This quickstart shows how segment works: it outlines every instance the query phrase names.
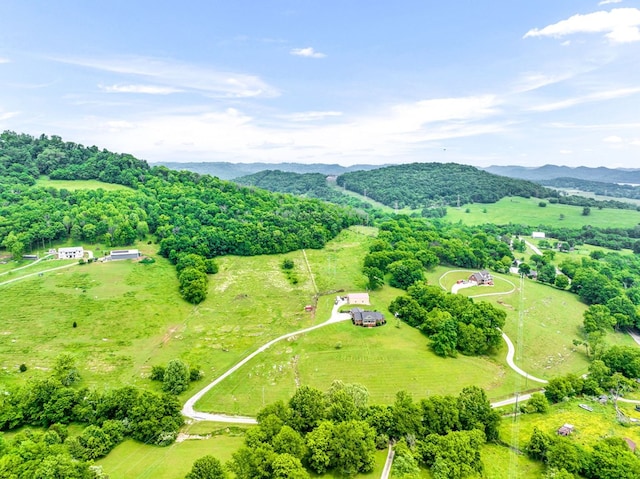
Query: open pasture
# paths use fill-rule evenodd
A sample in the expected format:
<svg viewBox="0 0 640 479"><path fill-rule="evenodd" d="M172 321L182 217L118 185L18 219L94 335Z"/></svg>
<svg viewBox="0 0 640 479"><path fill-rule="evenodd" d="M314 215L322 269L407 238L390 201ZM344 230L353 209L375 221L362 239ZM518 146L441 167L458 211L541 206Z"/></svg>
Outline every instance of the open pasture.
<svg viewBox="0 0 640 479"><path fill-rule="evenodd" d="M485 388L492 397L508 395L513 390L512 371L492 359L460 356L454 359L438 357L429 350L427 337L415 329L403 324L398 328L392 320L384 326L375 328L362 328L345 321L278 343L251 361L208 393L197 405L197 410L254 415L262 406L278 400L285 400L293 394L298 385L306 384L325 391L336 378L348 383L361 383L369 389L371 404L392 404L398 390L407 390L417 399L433 394L456 394L465 386L474 384Z"/></svg>
<svg viewBox="0 0 640 479"><path fill-rule="evenodd" d="M286 254L254 257L224 257L218 259L219 273L210 277L209 298L194 308L179 297L175 268L164 259L156 256L156 263L147 265L126 261L82 265L29 278L1 287L0 309L3 313L2 342L0 348L0 383L19 383L30 377L45 374L55 357L62 351L72 352L77 358L84 385L106 387L136 384L154 389L158 386L144 379L153 364L166 364L171 358L180 358L204 370L205 381L223 372L258 347L281 334L310 326L328 318L334 297L330 301L321 296L319 303L322 312L304 312L305 305L314 303L314 284L302 250ZM366 228L344 232L327 246L327 251L307 251L314 279L323 289L332 287L333 281L346 288L352 284L348 278L356 276L368 240L376 229ZM297 282L293 285L280 269L283 258L293 259ZM22 374L16 372L20 363L26 363L28 371ZM152 255L152 246L138 244L145 253ZM192 390L201 387L201 383L194 383ZM50 261L55 266L62 263Z"/></svg>
<svg viewBox="0 0 640 479"><path fill-rule="evenodd" d="M547 201L536 198L506 197L495 203L465 205L459 208L449 207L445 219L452 222L460 221L465 224L474 225L488 223L501 224L525 224L534 227L541 225L570 228L580 228L585 225L590 225L596 227L635 227L640 221L640 212L636 210L608 209L591 208L590 216L582 216L583 207L559 204L552 204ZM548 205L544 207L537 206L541 201L545 201ZM465 213L468 208L469 213Z"/></svg>
<svg viewBox="0 0 640 479"><path fill-rule="evenodd" d="M47 177L41 177L36 181L36 185L44 188L48 188L52 187L59 190L64 189L71 191L80 190L95 190L100 188L107 191L122 190L129 190L132 188L118 184L107 183L96 180L52 180Z"/></svg>
<svg viewBox="0 0 640 479"><path fill-rule="evenodd" d="M522 450L528 441L535 427L548 434L555 435L558 428L567 423L574 425L575 429L571 436L571 440L583 446L591 446L600 438L609 436L626 437L632 439L635 443L640 443L640 426L635 425L627 426L620 424L616 418L616 413L612 403L604 404L582 398L577 398L551 406L547 414L526 414L519 417L518 447ZM513 421L506 419L501 422L500 429L500 435L503 440L509 441L511 437L511 430ZM579 403L586 403L593 408L592 413L579 407ZM637 413L631 417L639 418Z"/></svg>

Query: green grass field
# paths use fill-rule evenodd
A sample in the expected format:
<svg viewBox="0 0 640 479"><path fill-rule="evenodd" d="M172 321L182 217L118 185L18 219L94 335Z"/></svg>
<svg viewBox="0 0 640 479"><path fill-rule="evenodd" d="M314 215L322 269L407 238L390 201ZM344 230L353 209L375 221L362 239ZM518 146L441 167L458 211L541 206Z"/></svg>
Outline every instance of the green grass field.
<svg viewBox="0 0 640 479"><path fill-rule="evenodd" d="M120 190L130 190L130 188L126 186L117 184L107 183L96 180L52 180L47 177L40 177L36 182L36 186L47 188L52 187L58 189L65 189L70 191L81 190L93 190L101 188L107 191Z"/></svg>
<svg viewBox="0 0 640 479"><path fill-rule="evenodd" d="M495 203L489 204L477 204L465 205L459 208L448 208L445 220L453 222L460 221L465 224L474 225L488 223L501 224L526 224L534 227L541 225L570 228L580 228L585 225L590 225L596 227L635 227L640 221L640 212L636 210L606 209L591 208L591 214L587 216L582 215L583 207L548 203L546 207L538 207L539 198L506 197ZM467 208L470 212L466 213Z"/></svg>
<svg viewBox="0 0 640 479"><path fill-rule="evenodd" d="M107 388L130 384L158 390L146 377L151 366L177 357L202 368L206 376L180 397L184 399L272 338L327 320L337 291L363 292L367 284L361 272L362 260L375 233L375 228L355 228L343 232L323 250L298 251L282 255L218 258L219 273L211 277L207 300L194 308L179 297L175 268L160 256L151 266L128 261L76 266L0 287L0 309L3 321L0 333L0 384L16 384L46 373L56 355L65 350L77 355L84 386ZM361 329L348 322L332 325L275 345L211 391L197 406L203 410L252 415L269 402L290 397L298 384L307 384L325 390L334 379L364 384L369 389L372 403L392 403L397 390L406 389L417 399L430 394L456 394L463 387L474 383L485 388L492 399L506 397L516 390L537 385L526 384L505 365L506 346L491 358L439 358L428 350L428 339L418 331L402 323L399 328L391 317L386 327ZM585 370L587 363L583 349L574 350L571 340L578 337L584 306L575 295L527 280L525 287L525 331L522 355L516 364L540 378ZM195 458L210 452L224 459L242 443L237 437L223 435L204 440L186 441L167 448L157 448L127 441L100 462L111 477L183 477ZM507 310L506 332L515 342L517 335L519 297L506 281L497 281L494 290L502 294L483 298ZM388 302L404 292L387 287L372 293L372 308L387 313ZM283 258L293 259L297 283L292 285L280 268ZM438 267L428 273L429 282L435 285L448 268ZM469 274L462 271L460 279L453 273L442 279L445 288ZM610 334L610 341L632 345L628 336ZM138 244L143 253L154 255L155 245ZM501 477L501 469L487 467L488 477ZM463 294L483 293L490 288L465 289ZM20 363L28 364L28 372L18 373ZM311 313L303 311L306 304L317 306ZM501 450L487 452L488 457L499 457ZM160 464L176 464L176 468L160 468ZM516 282L517 277L505 275L503 279ZM537 469L525 461L523 468ZM38 271L27 268L22 273Z"/></svg>
<svg viewBox="0 0 640 479"><path fill-rule="evenodd" d="M538 414L520 415L518 425L518 447L522 449L528 441L535 427L551 435L555 435L558 428L568 422L576 427L570 438L577 443L587 447L592 445L600 438L609 436L627 437L640 444L640 426L624 425L618 422L613 404L609 402L605 406L597 402L584 399L572 399L572 400L552 405L549 412L545 414ZM500 423L500 437L509 443L512 433L513 421L505 419ZM629 406L626 411L632 417L640 420L640 414L636 412ZM579 403L586 403L593 408L593 413L579 407ZM622 402L620 406L626 406Z"/></svg>
<svg viewBox="0 0 640 479"><path fill-rule="evenodd" d="M582 339L583 312L588 308L576 295L529 279L524 281L524 311L521 350L517 346L515 361L518 366L534 376L545 379L569 373L585 373L588 366L588 360L583 347L577 349L573 345L573 339ZM519 278L515 275L504 275L493 273L495 280L495 287L481 286L462 289L458 293L470 296L488 294L499 291L503 294L476 297L474 301L487 301L506 311L507 315L504 331L516 345L518 336L520 297ZM471 271L453 271L449 268L439 266L427 274L428 283L439 285L449 290L458 279L467 279ZM606 339L609 344L634 345L632 338L626 334L610 332ZM506 355L506 344L497 354L500 359ZM517 287L513 293L506 293L512 287L508 282L514 283ZM522 385L524 389L535 387L538 383Z"/></svg>

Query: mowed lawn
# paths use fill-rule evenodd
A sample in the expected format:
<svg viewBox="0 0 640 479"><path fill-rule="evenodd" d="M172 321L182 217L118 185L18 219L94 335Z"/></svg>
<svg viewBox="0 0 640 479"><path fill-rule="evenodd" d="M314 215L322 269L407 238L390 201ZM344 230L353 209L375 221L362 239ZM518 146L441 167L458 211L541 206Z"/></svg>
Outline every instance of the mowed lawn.
<svg viewBox="0 0 640 479"><path fill-rule="evenodd" d="M122 185L102 182L97 180L52 180L47 177L41 177L36 182L36 186L47 188L52 187L58 189L65 189L70 191L81 190L93 190L101 188L107 191L122 190L129 190L132 188Z"/></svg>
<svg viewBox="0 0 640 479"><path fill-rule="evenodd" d="M384 326L370 329L355 326L348 321L328 326L278 343L252 360L208 393L197 405L198 410L252 415L265 405L278 400L287 400L299 385L306 384L324 391L337 379L350 383L364 384L369 391L371 404L393 404L397 390L407 390L417 399L433 394L456 394L465 386L478 385L486 389L491 396L507 395L513 387L507 378L512 372L492 359L461 356L455 359L438 357L429 350L427 338L420 332L404 324L397 328L394 320Z"/></svg>
<svg viewBox="0 0 640 479"><path fill-rule="evenodd" d="M495 279L495 286L480 286L460 290L459 294L474 296L474 301L487 301L504 310L507 314L504 331L516 346L515 362L520 367L534 376L545 379L569 373L585 373L589 365L584 346L577 348L573 345L573 339L583 339L583 314L587 307L575 294L528 279L524 281L523 295L521 299L520 278L516 275L505 275L492 273ZM428 274L429 284L438 284L449 289L458 279L466 279L472 271L453 270L440 266ZM633 345L635 344L629 335L611 332L607 336L606 341L610 344ZM523 306L521 342L518 346L521 303ZM505 292L505 285L510 283L516 284L516 290L511 293ZM506 344L499 353L506 355ZM526 387L534 386L538 383L527 383ZM503 294L492 294L499 291Z"/></svg>
<svg viewBox="0 0 640 479"><path fill-rule="evenodd" d="M635 210L611 209L607 208L601 209L591 208L589 216L582 216L583 208L578 206L555 204L536 198L506 197L495 203L487 204L476 204L464 205L459 208L448 207L445 219L452 222L460 221L465 224L472 225L491 223L499 225L508 224L525 224L534 227L541 225L570 228L580 228L585 225L590 225L596 227L633 227L640 222L640 211ZM548 205L544 207L537 206L541 201L545 201ZM468 208L469 213L465 213Z"/></svg>

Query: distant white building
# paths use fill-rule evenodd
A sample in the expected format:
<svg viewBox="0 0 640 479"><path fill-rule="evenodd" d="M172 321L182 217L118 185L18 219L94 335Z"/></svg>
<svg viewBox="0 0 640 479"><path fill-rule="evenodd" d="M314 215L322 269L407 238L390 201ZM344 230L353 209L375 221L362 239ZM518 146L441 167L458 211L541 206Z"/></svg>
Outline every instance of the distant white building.
<svg viewBox="0 0 640 479"><path fill-rule="evenodd" d="M139 250L135 249L128 250L114 250L110 251L109 260L119 260L136 259L140 257Z"/></svg>
<svg viewBox="0 0 640 479"><path fill-rule="evenodd" d="M68 247L58 248L57 253L59 259L82 259L84 256L84 249L80 245L75 247Z"/></svg>
<svg viewBox="0 0 640 479"><path fill-rule="evenodd" d="M543 232L537 232L533 231L531 236L533 237L531 238L545 238L545 233Z"/></svg>

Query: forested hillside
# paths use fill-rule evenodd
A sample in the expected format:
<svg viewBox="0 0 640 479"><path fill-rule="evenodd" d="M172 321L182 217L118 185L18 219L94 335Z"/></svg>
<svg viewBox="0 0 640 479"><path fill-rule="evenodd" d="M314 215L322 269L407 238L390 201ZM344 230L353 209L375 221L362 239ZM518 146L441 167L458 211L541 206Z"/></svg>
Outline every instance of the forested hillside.
<svg viewBox="0 0 640 479"><path fill-rule="evenodd" d="M354 211L319 201L247 188L208 176L184 171L178 172L162 167L149 168L146 163L131 156L65 142L58 137L34 137L4 131L0 139L0 243L16 257L20 257L27 246L34 247L45 242L72 240L92 244L98 242L109 247L130 245L150 234L160 243L160 253L177 263L183 254L196 254L205 259L227 254L250 255L285 252L305 248L320 248L343 228L361 221ZM33 186L40 175L61 179L93 179L130 186L130 190L108 192L101 189L71 191Z"/></svg>
<svg viewBox="0 0 640 479"><path fill-rule="evenodd" d="M338 177L337 183L347 189L364 195L389 206L401 208L409 207L414 209L435 206L465 204L474 202L493 203L506 196L541 197L556 197L559 193L530 182L502 177L488 173L471 166L451 163L446 164L436 163L415 163L411 164L391 166L369 171L362 171L346 173Z"/></svg>
<svg viewBox="0 0 640 479"><path fill-rule="evenodd" d="M329 185L325 175L318 173L308 173L302 174L277 170L266 170L250 175L241 177L234 180L238 184L249 186L254 186L275 192L288 193L307 197L320 199L338 204L351 206L364 209L371 209L371 204L343 193Z"/></svg>

